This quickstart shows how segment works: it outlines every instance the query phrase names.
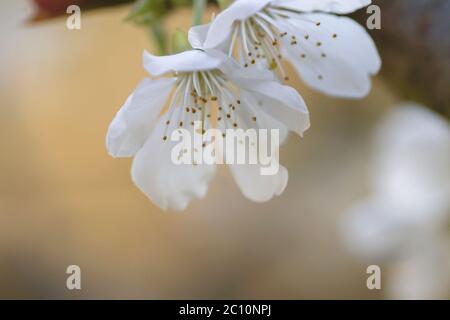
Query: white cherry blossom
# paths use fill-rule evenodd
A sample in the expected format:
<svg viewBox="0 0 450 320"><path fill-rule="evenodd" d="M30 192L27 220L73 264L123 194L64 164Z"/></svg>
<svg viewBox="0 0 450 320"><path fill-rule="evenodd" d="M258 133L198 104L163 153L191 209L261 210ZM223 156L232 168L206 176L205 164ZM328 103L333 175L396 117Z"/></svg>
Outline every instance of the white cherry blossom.
<svg viewBox="0 0 450 320"><path fill-rule="evenodd" d="M271 73L252 68L244 70L225 55L212 51L193 50L174 55L158 57L144 52L144 68L154 77L167 76L156 79L147 78L143 80L118 112L109 128L106 141L108 152L115 157L134 157L132 168L132 180L160 209L184 210L192 199L204 197L215 171L215 166L204 164L176 165L171 160L171 151L175 144L170 139L172 131L182 128L194 131L194 122L201 121L203 130L216 126L221 129L237 128L280 129L284 139L288 129L301 135L309 126L309 114L303 99L295 90L276 81ZM236 182L246 197L257 202L267 201L276 195L280 195L286 187L288 176L287 169L281 166L277 174L272 176L260 176L257 165L230 165L229 167Z"/></svg>
<svg viewBox="0 0 450 320"><path fill-rule="evenodd" d="M339 97L358 98L367 95L371 87L371 76L379 71L381 63L375 44L364 28L350 18L339 16L335 14L347 14L370 4L371 0L237 0L222 12L208 25L193 27L190 32L192 43L199 48L213 48L225 51L230 55L234 55L245 68L254 65L276 71L280 78L288 80L287 76L282 64L283 57L292 64L305 83L315 89L330 95Z"/></svg>

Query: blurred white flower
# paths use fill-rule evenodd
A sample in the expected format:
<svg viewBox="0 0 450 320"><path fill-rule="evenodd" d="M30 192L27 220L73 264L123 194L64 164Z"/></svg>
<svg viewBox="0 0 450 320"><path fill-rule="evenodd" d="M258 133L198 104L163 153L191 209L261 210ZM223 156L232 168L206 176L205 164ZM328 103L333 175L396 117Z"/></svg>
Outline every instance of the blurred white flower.
<svg viewBox="0 0 450 320"><path fill-rule="evenodd" d="M208 129L215 125L220 129L239 128L271 129L278 128L282 131L281 135L285 137L288 129L301 135L309 126L309 113L301 96L292 88L279 84L270 72L265 72L256 69L244 71L225 55L213 51L209 53L199 50L191 50L176 55L159 57L144 53L144 67L154 77L171 74L170 77L143 80L116 115L109 128L107 136L107 149L113 157L134 157L132 168L132 177L135 184L160 208L182 210L186 208L192 198L203 198L208 188L208 184L215 172L215 166L206 164L176 165L171 160L171 150L177 144L169 139L173 131L183 127L193 133L195 121L201 121L203 129ZM260 176L258 165L237 165L229 165L233 177L245 196L254 201L266 201L282 193L286 186L288 177L287 169L281 166L277 174L272 176Z"/></svg>
<svg viewBox="0 0 450 320"><path fill-rule="evenodd" d="M371 197L352 208L344 223L344 235L350 248L357 253L367 257L379 259L394 259L395 264L388 290L393 298L444 298L450 288L450 240L448 226L450 219L450 124L438 115L420 106L409 104L395 108L380 125L375 136L374 157L371 169L371 179L373 192Z"/></svg>
<svg viewBox="0 0 450 320"><path fill-rule="evenodd" d="M278 71L278 75L287 80L286 74L281 63L283 57L290 61L304 81L313 88L330 95L341 97L358 98L367 95L371 86L370 76L379 72L381 62L375 44L364 28L351 19L334 15L350 13L371 3L370 0L238 0L222 12L208 25L193 27L190 31L191 41L196 48L214 48L226 51L231 55L236 54L239 61L246 67L253 65Z"/></svg>

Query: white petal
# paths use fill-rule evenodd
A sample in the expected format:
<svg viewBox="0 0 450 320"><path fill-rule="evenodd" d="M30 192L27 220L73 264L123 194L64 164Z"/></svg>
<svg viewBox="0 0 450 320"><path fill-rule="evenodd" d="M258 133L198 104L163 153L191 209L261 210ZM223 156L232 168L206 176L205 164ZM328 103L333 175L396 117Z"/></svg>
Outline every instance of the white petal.
<svg viewBox="0 0 450 320"><path fill-rule="evenodd" d="M247 79L239 79L235 78L236 83L241 87L241 92L251 94L257 101L258 106L265 112L285 125L288 129L293 131L302 136L305 131L309 128L310 124L309 112L303 99L296 90L288 86L283 85L275 81L250 81Z"/></svg>
<svg viewBox="0 0 450 320"><path fill-rule="evenodd" d="M371 0L276 0L271 3L272 6L281 7L297 11L304 12L309 12L318 11L335 13L340 14L345 14L350 13L371 4Z"/></svg>
<svg viewBox="0 0 450 320"><path fill-rule="evenodd" d="M243 164L245 165L236 164L228 166L237 184L245 197L255 202L265 202L271 200L275 196L281 195L287 185L288 179L288 172L286 168L280 165L278 173L272 176L262 176L260 172L261 165L255 165Z"/></svg>
<svg viewBox="0 0 450 320"><path fill-rule="evenodd" d="M268 143L274 144L277 154L273 154L269 144L269 147L267 156L272 156L272 168L278 167L278 171L273 175L262 175L262 168L268 168L269 165L255 164L227 164L236 183L246 198L256 202L264 202L268 201L274 197L282 194L287 185L288 179L288 172L286 168L280 165L276 157L279 156L279 146L269 138ZM251 94L247 93L241 96L241 104L239 108L236 108L235 119L240 129L246 130L251 128L260 129L280 129L280 144L287 136L287 131L284 125L263 111L252 103L253 99ZM233 129L230 123L225 124L224 120L218 123L218 128L223 131L227 129ZM246 142L245 147L245 154L248 155L252 152L255 152L255 146ZM258 117L256 122L249 120L254 116ZM258 140L257 144L261 143Z"/></svg>
<svg viewBox="0 0 450 320"><path fill-rule="evenodd" d="M248 91L242 90L240 95L242 107L237 109L236 111L239 115L241 119L246 119L244 127L248 128L250 127L258 129L265 129L269 130L274 129L278 129L279 131L280 144L284 143L288 135L288 129L285 124L276 118L265 112L258 104L258 96ZM252 117L256 117L257 121L253 122Z"/></svg>
<svg viewBox="0 0 450 320"><path fill-rule="evenodd" d="M204 46L206 48L216 48L229 39L232 33L232 29L234 22L244 20L251 16L269 4L271 0L237 0L225 10L218 15L212 22Z"/></svg>
<svg viewBox="0 0 450 320"><path fill-rule="evenodd" d="M173 78L164 78L157 80L152 80L147 78L142 81L118 112L109 127L106 140L107 150L114 157L128 157L132 156L140 149L147 139L154 126L155 122L165 103L176 80Z"/></svg>
<svg viewBox="0 0 450 320"><path fill-rule="evenodd" d="M134 159L132 167L132 178L137 187L154 203L160 208L164 210L171 209L180 211L185 209L193 198L203 198L206 194L208 189L208 185L214 174L215 170L215 166L211 165L193 165L185 164L177 165L172 162L171 157L172 148L177 144L169 139L164 142L162 138L166 133L164 131L166 127L165 123L168 118L162 117L159 121L143 148L139 151Z"/></svg>
<svg viewBox="0 0 450 320"><path fill-rule="evenodd" d="M274 121L283 124L280 137L284 139L287 135L283 131L285 127L301 135L309 128L310 124L308 111L305 102L295 89L281 84L275 80L274 73L267 70L262 70L257 67L242 68L233 61L227 60L220 68L225 74L228 80L236 85L240 89L242 100L247 100L250 104L264 111L264 113L272 118L272 123L277 129L282 127L278 124L273 123Z"/></svg>
<svg viewBox="0 0 450 320"><path fill-rule="evenodd" d="M225 62L220 66L220 70L225 74L228 80L237 84L238 85L245 84L257 81L276 81L276 77L273 72L266 69L262 69L255 65L252 65L247 68L244 68L237 63L233 58L229 57L222 52L217 50L211 49L205 49L208 54L216 56Z"/></svg>
<svg viewBox="0 0 450 320"><path fill-rule="evenodd" d="M199 49L203 48L203 45L206 40L207 34L210 27L210 24L203 24L205 25L192 26L189 31L188 34L188 39L191 46L195 49Z"/></svg>
<svg viewBox="0 0 450 320"><path fill-rule="evenodd" d="M286 57L295 67L303 80L312 87L327 94L339 97L358 98L367 95L371 87L371 81L370 76L378 72L381 66L381 61L374 42L364 28L351 19L327 14L303 14L297 19L291 19L290 25L286 25L290 32L294 33L299 40L297 45L291 45L290 40L283 40L283 52ZM313 22L321 22L319 27Z"/></svg>
<svg viewBox="0 0 450 320"><path fill-rule="evenodd" d="M255 202L264 202L268 201L274 197L281 195L287 186L288 178L288 172L286 168L279 164L277 157L279 156L279 145L275 141L274 149L268 149L270 158L272 161L270 166L274 170L277 166L279 170L272 175L262 175L262 168L268 169L269 165L264 165L260 163L254 164L228 164L231 174L245 197ZM251 129L280 129L280 144L287 136L287 131L284 125L263 111L259 107L254 105L253 101L255 100L249 92L241 95L241 105L236 110L234 115L239 128L244 130ZM247 156L252 152L258 152L254 145L247 143L245 145L245 152ZM218 127L222 130L226 129L223 121L220 121ZM227 121L227 128L232 130L231 124ZM252 120L253 115L257 118L256 122ZM268 141L267 147L271 147L271 142ZM260 146L260 141L255 142Z"/></svg>
<svg viewBox="0 0 450 320"><path fill-rule="evenodd" d="M201 50L192 50L190 51L186 51L178 54L166 56L154 56L146 51L144 51L143 59L144 67L152 76L160 76L170 72L181 72L202 71L216 69L224 62L217 57L209 55Z"/></svg>

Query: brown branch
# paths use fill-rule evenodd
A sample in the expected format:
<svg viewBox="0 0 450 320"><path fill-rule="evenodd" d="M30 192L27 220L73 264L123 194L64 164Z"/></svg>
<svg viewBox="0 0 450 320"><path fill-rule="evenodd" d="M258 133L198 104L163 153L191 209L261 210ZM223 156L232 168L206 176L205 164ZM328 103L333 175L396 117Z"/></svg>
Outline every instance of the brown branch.
<svg viewBox="0 0 450 320"><path fill-rule="evenodd" d="M34 4L36 9L34 15L31 17L30 22L34 22L47 20L53 18L66 14L66 10L68 6L73 5L78 5L85 10L113 6L125 3L130 3L134 0L31 0Z"/></svg>

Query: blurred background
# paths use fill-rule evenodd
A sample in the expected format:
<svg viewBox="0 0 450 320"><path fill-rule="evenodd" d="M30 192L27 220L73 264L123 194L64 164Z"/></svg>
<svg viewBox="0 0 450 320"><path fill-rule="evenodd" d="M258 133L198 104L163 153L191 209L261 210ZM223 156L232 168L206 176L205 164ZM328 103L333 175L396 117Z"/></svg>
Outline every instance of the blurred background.
<svg viewBox="0 0 450 320"><path fill-rule="evenodd" d="M373 133L386 116L402 101L416 98L448 125L448 101L449 40L448 29L439 29L442 35L430 43L445 47L436 51L424 36L422 42L416 40L425 54L441 52L433 62L421 55L415 58L404 54L411 49L407 38L388 37L397 30L389 21L389 7L381 31L374 32L385 66L400 65L404 73L383 72L374 79L372 92L367 98L357 101L329 98L306 88L291 71L290 77L309 105L313 125L303 139L291 136L281 152L281 161L289 170L289 184L283 195L265 204L254 204L243 197L225 167L220 170L204 200L193 202L185 213L161 212L133 184L130 178L131 159L111 159L105 149L105 136L109 123L128 95L145 75L141 61L142 49L156 51L155 43L143 29L124 21L130 11L130 3L82 11L82 30L68 31L64 17L30 23L37 10L28 0L0 1L0 146L3 154L0 160L0 298L127 299L363 299L408 298L395 284L402 271L399 266L416 260L358 254L343 234L350 231L342 227L350 208L371 194L371 167ZM441 273L429 269L428 278L443 285L440 291L416 291L416 298L449 298L450 275L442 260L428 260L432 266L444 266ZM190 9L172 10L163 24L166 30L188 29L191 21ZM74 263L82 269L82 291L66 289L66 268ZM366 268L374 263L383 269L382 290L368 290ZM430 83L421 72L441 63L433 83L443 83L430 94L426 86ZM450 232L448 218L439 242L445 246ZM427 17L429 25L420 27L427 34L433 30L433 21L444 22ZM416 19L423 8L417 7L415 14L405 16ZM441 253L448 260L447 246Z"/></svg>

